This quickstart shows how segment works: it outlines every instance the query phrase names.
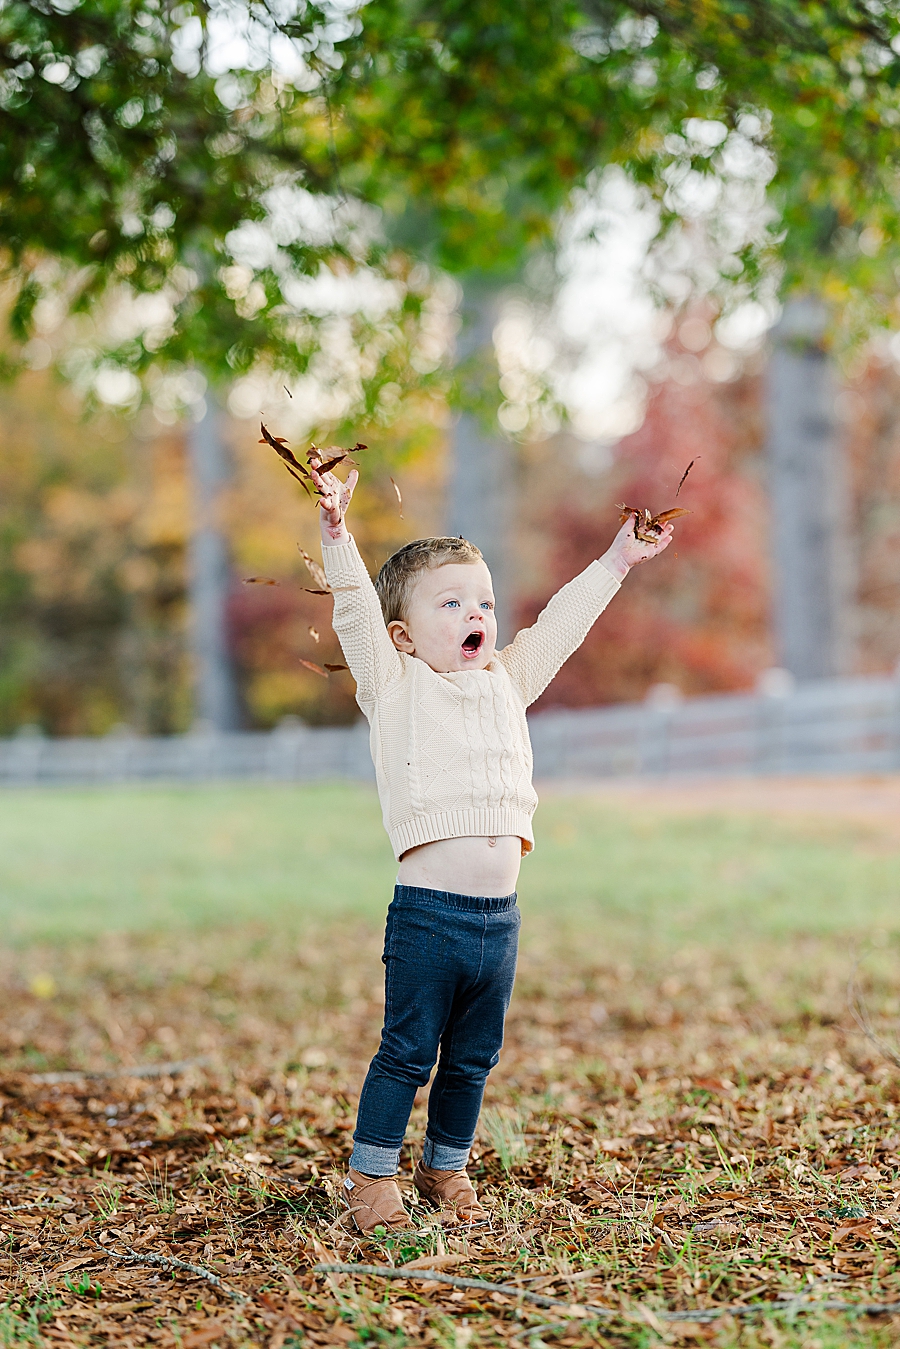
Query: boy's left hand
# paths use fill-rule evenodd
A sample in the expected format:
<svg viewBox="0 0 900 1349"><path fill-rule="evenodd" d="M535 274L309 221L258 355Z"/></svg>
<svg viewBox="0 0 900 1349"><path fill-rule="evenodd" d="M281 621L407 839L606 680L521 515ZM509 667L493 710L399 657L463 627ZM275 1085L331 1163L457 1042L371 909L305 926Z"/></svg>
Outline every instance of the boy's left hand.
<svg viewBox="0 0 900 1349"><path fill-rule="evenodd" d="M674 525L669 523L664 526L657 540L651 543L643 542L636 537L634 531L634 517L629 517L621 527L611 545L601 560L617 579L622 580L629 570L636 565L660 554L670 544L674 531Z"/></svg>

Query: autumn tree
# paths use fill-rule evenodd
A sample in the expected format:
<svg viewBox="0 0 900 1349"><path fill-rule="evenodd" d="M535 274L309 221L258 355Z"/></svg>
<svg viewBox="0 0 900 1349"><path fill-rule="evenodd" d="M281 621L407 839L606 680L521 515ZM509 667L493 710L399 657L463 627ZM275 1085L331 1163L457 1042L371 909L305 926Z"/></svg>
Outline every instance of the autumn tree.
<svg viewBox="0 0 900 1349"><path fill-rule="evenodd" d="M386 385L400 402L421 382L417 325L432 275L445 268L465 279L470 294L516 275L531 252L552 246L554 222L574 187L614 163L659 202L661 231L677 229L686 186L715 182L740 144L758 150L771 164L769 225L719 240L719 303L752 294L766 268L783 266L785 286L812 285L833 300L850 335L863 333L892 310L897 246L898 15L894 6L801 0L715 0L705 5L614 0L403 0L381 0L356 11L330 4L175 4L170 0L12 0L0 10L0 234L13 367L35 331L72 315L61 365L85 389L117 389L123 405L180 377L198 364L216 381L255 369L305 372L321 344L326 318L305 284L322 270L384 278L393 288L393 304L375 319L356 309L349 324L361 371L346 413L357 421L381 415ZM484 359L477 351L455 381L460 402L491 405ZM225 23L239 26L248 41L235 59L215 56Z"/></svg>
<svg viewBox="0 0 900 1349"><path fill-rule="evenodd" d="M664 227L677 213L673 185L687 174L715 175L717 138L691 136L692 121L721 125L765 146L773 159L773 227L725 263L728 286L753 285L761 262L777 248L791 284L812 278L852 305L857 318L892 299L897 228L898 16L893 5L724 0L705 5L604 0L526 0L513 7L496 0L388 0L356 10L311 4L220 6L153 0L82 0L81 4L12 0L0 13L0 223L14 334L26 335L39 295L51 284L48 258L72 266L59 300L83 309L113 285L168 298L172 314L115 346L114 359L137 371L162 360L195 360L232 372L261 359L296 369L317 339L315 316L283 291L288 276L315 274L323 262L396 266L339 207L354 200L378 203L395 246L453 271L513 274L529 248L551 236L553 218L574 185L605 164L617 163L662 201ZM216 28L228 20L245 28L260 49L256 60L214 76L208 59ZM229 233L243 223L269 221L272 247L259 253L246 289L230 270ZM308 198L323 198L334 219L328 228L310 223ZM279 75L274 41L292 42L294 69ZM274 221L273 188L302 191Z"/></svg>

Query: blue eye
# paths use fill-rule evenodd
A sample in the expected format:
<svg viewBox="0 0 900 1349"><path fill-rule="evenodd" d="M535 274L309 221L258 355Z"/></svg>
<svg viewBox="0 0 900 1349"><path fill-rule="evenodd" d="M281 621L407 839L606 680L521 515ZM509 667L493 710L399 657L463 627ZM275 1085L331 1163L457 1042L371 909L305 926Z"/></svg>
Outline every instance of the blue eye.
<svg viewBox="0 0 900 1349"><path fill-rule="evenodd" d="M489 611L493 609L493 605L492 602L482 602L480 607Z"/></svg>
<svg viewBox="0 0 900 1349"><path fill-rule="evenodd" d="M450 600L446 602L445 607L459 607L459 602L455 600Z"/></svg>

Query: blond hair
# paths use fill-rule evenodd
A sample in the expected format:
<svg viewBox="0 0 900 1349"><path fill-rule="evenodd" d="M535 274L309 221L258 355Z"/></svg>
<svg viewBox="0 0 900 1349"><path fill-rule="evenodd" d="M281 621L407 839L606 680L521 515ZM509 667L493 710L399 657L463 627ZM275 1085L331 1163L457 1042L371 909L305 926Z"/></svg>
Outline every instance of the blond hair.
<svg viewBox="0 0 900 1349"><path fill-rule="evenodd" d="M386 560L375 579L374 584L380 600L385 623L407 619L406 608L414 580L424 570L452 563L472 564L482 560L482 553L474 544L460 537L435 537L416 540L404 546Z"/></svg>

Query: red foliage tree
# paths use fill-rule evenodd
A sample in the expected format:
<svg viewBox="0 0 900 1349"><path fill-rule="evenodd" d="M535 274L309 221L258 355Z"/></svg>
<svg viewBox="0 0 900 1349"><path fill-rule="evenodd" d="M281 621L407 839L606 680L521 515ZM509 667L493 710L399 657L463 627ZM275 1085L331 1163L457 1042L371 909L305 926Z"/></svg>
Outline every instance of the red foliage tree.
<svg viewBox="0 0 900 1349"><path fill-rule="evenodd" d="M520 624L530 623L556 588L604 551L617 520L616 502L660 511L678 503L693 513L676 524L676 539L662 559L643 565L629 576L622 591L540 700L539 706L581 706L640 699L654 683L671 682L688 695L751 687L759 672L772 662L769 632L766 506L762 480L758 379L749 377L724 385L664 383L653 392L643 427L618 444L613 465L588 509L572 503L554 512L554 536L545 588L520 607ZM691 459L697 460L678 500L674 496L681 475Z"/></svg>

